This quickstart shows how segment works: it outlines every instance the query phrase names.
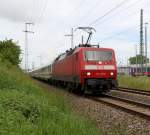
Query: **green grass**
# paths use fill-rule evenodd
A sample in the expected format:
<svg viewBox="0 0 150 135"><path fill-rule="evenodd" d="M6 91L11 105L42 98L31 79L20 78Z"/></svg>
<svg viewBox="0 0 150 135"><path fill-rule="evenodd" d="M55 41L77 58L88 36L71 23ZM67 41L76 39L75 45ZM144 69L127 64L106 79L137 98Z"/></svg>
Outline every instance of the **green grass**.
<svg viewBox="0 0 150 135"><path fill-rule="evenodd" d="M124 75L122 75L118 76L118 78L119 86L124 87L130 88L141 89L146 90L150 90L150 77L142 76L136 77Z"/></svg>
<svg viewBox="0 0 150 135"><path fill-rule="evenodd" d="M44 91L35 84L32 81L27 75L23 74L20 70L15 68L8 64L0 63L0 135L100 135L99 129L95 127L95 123L94 123L79 116L73 112L70 106L66 101L63 95L59 91L49 92Z"/></svg>

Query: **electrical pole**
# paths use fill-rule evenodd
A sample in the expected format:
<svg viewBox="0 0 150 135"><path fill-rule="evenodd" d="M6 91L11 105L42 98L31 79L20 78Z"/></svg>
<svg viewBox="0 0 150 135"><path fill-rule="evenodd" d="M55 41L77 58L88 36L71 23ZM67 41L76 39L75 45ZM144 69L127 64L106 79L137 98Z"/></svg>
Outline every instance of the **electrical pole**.
<svg viewBox="0 0 150 135"><path fill-rule="evenodd" d="M144 45L143 40L143 9L141 9L140 22L140 49L141 63L141 72L143 75L143 60L144 52L144 48L143 43Z"/></svg>
<svg viewBox="0 0 150 135"><path fill-rule="evenodd" d="M70 37L71 37L71 47L73 50L74 46L74 35L73 28L71 28L71 34L64 35Z"/></svg>
<svg viewBox="0 0 150 135"><path fill-rule="evenodd" d="M136 62L136 75L138 71L138 66L137 62L138 64L137 53L137 45L135 43L135 50Z"/></svg>
<svg viewBox="0 0 150 135"><path fill-rule="evenodd" d="M28 31L28 25L34 25L34 23L25 23L25 32L24 30L25 34L25 72L28 72L28 54L29 56L28 51L28 33L35 33L32 31Z"/></svg>
<svg viewBox="0 0 150 135"><path fill-rule="evenodd" d="M82 46L84 43L84 38L82 34L81 42L82 40Z"/></svg>
<svg viewBox="0 0 150 135"><path fill-rule="evenodd" d="M145 51L146 63L146 73L148 71L147 68L147 27L148 23L145 23Z"/></svg>

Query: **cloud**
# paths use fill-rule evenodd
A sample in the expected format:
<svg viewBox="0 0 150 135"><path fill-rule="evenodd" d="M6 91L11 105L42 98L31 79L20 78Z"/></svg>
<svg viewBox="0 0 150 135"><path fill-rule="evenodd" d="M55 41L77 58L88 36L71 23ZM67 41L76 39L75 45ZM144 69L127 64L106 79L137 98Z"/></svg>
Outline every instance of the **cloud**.
<svg viewBox="0 0 150 135"><path fill-rule="evenodd" d="M97 18L103 15L118 4L121 0L112 0L114 1L106 0L45 0L0 0L0 16L1 26L0 24L1 33L0 38L3 39L6 37L11 38L17 41L18 39L23 50L24 48L24 33L22 32L24 29L24 22L33 22L36 24L30 28L36 33L28 35L29 49L31 54L29 58L30 61L35 61L35 63L39 64L39 58L36 57L43 54L43 63L47 63L60 53L71 47L70 46L70 38L64 36L65 34L69 34L71 27L86 26ZM138 28L140 17L140 9L143 8L144 10L144 20L150 20L150 16L149 1L141 0L136 4L132 4L138 0L133 0L128 2L117 10L96 23L97 24L92 26L96 28L96 32L92 38L93 44L100 42L103 47L115 48L117 55L117 57L126 60L129 56L134 54L134 45L139 42L139 26ZM88 35L84 32L78 31L75 32L74 43L76 46L81 40L81 35L84 35L85 41ZM107 39L101 43L100 41L104 39ZM120 34L116 33L123 32ZM148 52L150 49L148 47ZM131 4L134 6L130 6ZM135 27L132 29L131 27ZM130 29L127 31L125 30Z"/></svg>
<svg viewBox="0 0 150 135"><path fill-rule="evenodd" d="M36 19L40 13L42 9L44 3L41 3L41 5L39 6L40 3L37 3L39 1L37 0L37 2L34 0L6 0L2 1L2 0L0 2L0 16L8 20L14 21L16 22L20 22L31 21L36 20Z"/></svg>

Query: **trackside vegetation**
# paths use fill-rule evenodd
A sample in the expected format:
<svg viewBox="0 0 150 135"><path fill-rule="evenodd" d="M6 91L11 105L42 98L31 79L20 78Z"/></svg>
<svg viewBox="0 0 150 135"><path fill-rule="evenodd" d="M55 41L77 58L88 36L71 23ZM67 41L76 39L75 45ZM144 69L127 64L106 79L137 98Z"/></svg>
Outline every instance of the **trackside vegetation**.
<svg viewBox="0 0 150 135"><path fill-rule="evenodd" d="M57 91L46 92L41 88L39 87L26 75L16 66L13 66L9 60L4 62L3 57L0 57L0 135L101 135L99 130L94 123L79 116L73 112L70 106L66 101L61 92Z"/></svg>
<svg viewBox="0 0 150 135"><path fill-rule="evenodd" d="M118 78L119 86L124 87L130 88L141 89L146 90L150 90L150 77L142 76L135 77L131 76L123 75L119 75Z"/></svg>
<svg viewBox="0 0 150 135"><path fill-rule="evenodd" d="M0 41L0 53L1 61L5 62L6 61L12 64L12 65L19 66L19 64L21 61L20 57L21 51L21 50L17 42L14 42L12 39L8 40L7 39L3 41Z"/></svg>

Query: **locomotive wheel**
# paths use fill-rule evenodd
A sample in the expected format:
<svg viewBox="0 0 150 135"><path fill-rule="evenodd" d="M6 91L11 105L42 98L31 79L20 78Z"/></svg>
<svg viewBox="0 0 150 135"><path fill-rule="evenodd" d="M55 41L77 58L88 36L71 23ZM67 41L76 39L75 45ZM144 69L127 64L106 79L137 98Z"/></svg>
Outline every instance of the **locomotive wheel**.
<svg viewBox="0 0 150 135"><path fill-rule="evenodd" d="M73 90L72 83L68 83L67 86L67 90L70 92L74 91Z"/></svg>
<svg viewBox="0 0 150 135"><path fill-rule="evenodd" d="M80 90L79 88L79 93L80 95L84 95L84 94L86 90L86 86L81 86Z"/></svg>
<svg viewBox="0 0 150 135"><path fill-rule="evenodd" d="M110 91L111 87L111 85L109 84L105 85L103 87L103 92L106 93Z"/></svg>
<svg viewBox="0 0 150 135"><path fill-rule="evenodd" d="M56 86L55 85L55 80L52 80L52 85Z"/></svg>
<svg viewBox="0 0 150 135"><path fill-rule="evenodd" d="M80 95L84 95L85 91L86 90L81 90L80 93Z"/></svg>
<svg viewBox="0 0 150 135"><path fill-rule="evenodd" d="M101 95L102 93L102 91L98 90L93 90L92 93L93 96Z"/></svg>

